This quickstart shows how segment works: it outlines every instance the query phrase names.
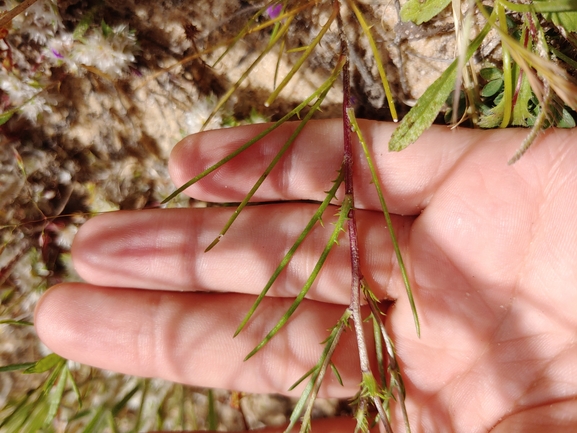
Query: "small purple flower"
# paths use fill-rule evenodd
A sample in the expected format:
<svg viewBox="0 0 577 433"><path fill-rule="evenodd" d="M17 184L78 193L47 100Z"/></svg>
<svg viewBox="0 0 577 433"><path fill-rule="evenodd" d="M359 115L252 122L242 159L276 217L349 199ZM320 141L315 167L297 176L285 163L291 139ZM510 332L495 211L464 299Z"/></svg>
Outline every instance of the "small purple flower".
<svg viewBox="0 0 577 433"><path fill-rule="evenodd" d="M274 19L278 17L281 13L283 8L283 4L277 3L279 4L274 4L266 8L266 14L272 19Z"/></svg>
<svg viewBox="0 0 577 433"><path fill-rule="evenodd" d="M64 57L63 55L59 53L56 49L52 48L51 51L54 56L59 59L63 59Z"/></svg>

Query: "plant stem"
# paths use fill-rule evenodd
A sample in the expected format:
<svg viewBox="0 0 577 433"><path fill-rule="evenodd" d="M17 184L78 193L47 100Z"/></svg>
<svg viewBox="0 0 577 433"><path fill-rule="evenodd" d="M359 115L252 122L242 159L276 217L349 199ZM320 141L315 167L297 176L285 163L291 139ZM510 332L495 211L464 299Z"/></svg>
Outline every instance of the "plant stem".
<svg viewBox="0 0 577 433"><path fill-rule="evenodd" d="M352 313L357 338L362 373L368 372L370 369L360 310L361 282L363 278L360 266L360 257L358 243L358 234L357 230L354 203L353 169L352 126L347 111L350 106L350 67L348 59L348 45L343 33L341 31L341 55L345 57L345 64L342 71L343 79L343 116L344 150L343 165L345 189L345 195L343 199L343 203L344 207L349 207L347 225L350 248L351 269L352 275L350 309Z"/></svg>
<svg viewBox="0 0 577 433"><path fill-rule="evenodd" d="M362 380L361 387L369 393L361 392L359 404L364 406L368 399L372 401L380 416L383 426L388 433L393 433L389 421L383 409L381 393L376 385L376 381L371 369L361 313L361 298L363 277L360 262L360 257L354 198L353 171L352 126L349 115L349 110L352 110L350 88L350 67L348 59L348 47L346 38L342 29L342 21L339 13L338 19L341 39L341 56L345 58L345 64L343 68L343 139L344 146L343 167L345 190L345 195L343 201L343 207L349 207L347 225L350 249L351 269L351 300L348 308L351 313L356 336ZM362 420L357 419L357 429L367 420L364 416Z"/></svg>

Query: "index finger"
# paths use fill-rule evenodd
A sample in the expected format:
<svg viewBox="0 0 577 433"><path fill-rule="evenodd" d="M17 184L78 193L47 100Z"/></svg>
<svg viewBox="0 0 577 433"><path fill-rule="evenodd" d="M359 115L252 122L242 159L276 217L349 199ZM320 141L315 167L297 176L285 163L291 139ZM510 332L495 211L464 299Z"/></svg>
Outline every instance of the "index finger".
<svg viewBox="0 0 577 433"><path fill-rule="evenodd" d="M475 156L467 154L473 147L480 146L489 151L495 164L501 164L505 167L508 160L522 141L526 130L485 131L462 129L451 130L446 127L432 126L418 141L401 152L389 154L388 143L396 125L384 122L360 121L360 125L377 168L390 212L404 215L417 215L424 208L430 197L451 172L453 167L464 159L473 164ZM343 140L342 119L310 121L294 142L291 149L283 156L254 197L255 201L300 200L322 200L336 178L343 159ZM297 126L299 122L287 122L196 184L186 190L186 194L201 200L213 202L240 202ZM185 138L174 148L169 164L170 173L176 185L180 186L266 129L269 125L260 124L200 133ZM363 152L355 137L354 142L355 162L353 166L356 186L355 199L357 207L368 209L380 209Z"/></svg>

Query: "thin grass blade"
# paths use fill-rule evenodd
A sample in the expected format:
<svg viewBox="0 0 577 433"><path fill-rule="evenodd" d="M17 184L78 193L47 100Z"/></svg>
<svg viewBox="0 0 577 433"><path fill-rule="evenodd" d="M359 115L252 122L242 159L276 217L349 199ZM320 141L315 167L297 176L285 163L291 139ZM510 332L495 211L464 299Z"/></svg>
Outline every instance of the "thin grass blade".
<svg viewBox="0 0 577 433"><path fill-rule="evenodd" d="M244 328L276 280L282 271L290 262L297 250L316 223L321 221L322 215L334 197L344 178L343 173L341 168L338 178L333 182L333 186L325 198L307 224L295 242L287 252L259 295L237 329L234 335L236 337Z"/></svg>
<svg viewBox="0 0 577 433"><path fill-rule="evenodd" d="M17 326L33 326L33 323L28 321L20 320L6 319L8 320L4 320L0 321L0 324L7 324Z"/></svg>
<svg viewBox="0 0 577 433"><path fill-rule="evenodd" d="M61 403L68 375L68 368L63 368L58 378L58 381L56 386L53 390L48 397L48 412L45 419L44 425L50 425L54 419L59 408Z"/></svg>
<svg viewBox="0 0 577 433"><path fill-rule="evenodd" d="M503 81L504 85L503 100L503 118L499 128L506 128L509 124L511 120L513 108L513 92L514 88L513 81L513 77L511 61L511 54L506 46L502 46ZM499 25L502 32L508 32L505 11L498 1L495 5L499 21Z"/></svg>
<svg viewBox="0 0 577 433"><path fill-rule="evenodd" d="M316 365L313 367L308 371L304 374L288 388L288 391L292 391L294 389L307 378L315 373L318 368L318 365Z"/></svg>
<svg viewBox="0 0 577 433"><path fill-rule="evenodd" d="M386 204L379 179L365 139L359 126L352 107L347 110L347 115L355 131L363 149L364 154L368 164L372 180L378 195L382 211L384 215L399 267L403 280L408 299L411 307L417 335L420 335L420 324L417 309L415 304L410 282L398 243L393 227L392 220Z"/></svg>
<svg viewBox="0 0 577 433"><path fill-rule="evenodd" d="M128 402L136 393L141 388L142 384L141 382L138 382L132 389L126 393L120 401L113 406L111 410L111 414L115 417L119 414L122 409L126 406Z"/></svg>
<svg viewBox="0 0 577 433"><path fill-rule="evenodd" d="M218 420L216 408L216 404L213 391L212 389L208 389L208 413L207 417L208 429L211 431L216 431L218 426Z"/></svg>
<svg viewBox="0 0 577 433"><path fill-rule="evenodd" d="M326 89L319 97L297 127L278 152L243 200L238 206L233 213L219 234L211 244L206 248L205 252L207 252L215 246L226 233L252 198L256 192L282 157L289 149L304 127L316 112L330 89Z"/></svg>
<svg viewBox="0 0 577 433"><path fill-rule="evenodd" d="M165 204L174 198L179 194L209 174L216 170L253 145L271 132L279 127L295 115L297 115L315 99L327 89L331 87L336 80L344 63L342 60L337 66L332 74L317 90L291 111L262 132L222 159L191 179L173 192L160 203Z"/></svg>
<svg viewBox="0 0 577 433"><path fill-rule="evenodd" d="M398 123L398 115L395 106L391 90L379 51L372 35L371 29L367 24L365 19L362 13L356 4L354 0L347 0L347 2L355 14L360 24L362 29L368 40L381 80L393 121Z"/></svg>
<svg viewBox="0 0 577 433"><path fill-rule="evenodd" d="M336 222L332 233L312 272L306 281L304 286L287 311L273 328L261 342L246 356L245 360L247 360L255 354L271 340L276 334L286 323L305 297L325 262L333 246L337 243L339 235L343 231L343 227L348 215L351 205L350 201L345 201L339 212L339 216Z"/></svg>
<svg viewBox="0 0 577 433"><path fill-rule="evenodd" d="M290 432L301 418L302 412L307 406L307 402L312 401L313 403L325 373L327 365L329 364L333 353L337 346L341 336L344 331L351 316L351 312L347 309L333 328L328 338L321 356L317 364L313 367L311 377L300 397L291 414L289 424L285 430L285 433ZM303 421L303 427L306 427L306 415Z"/></svg>
<svg viewBox="0 0 577 433"><path fill-rule="evenodd" d="M68 380L70 381L71 385L73 391L76 396L79 409L82 408L82 397L80 391L76 382L69 368L65 366L65 368L67 372Z"/></svg>
<svg viewBox="0 0 577 433"><path fill-rule="evenodd" d="M16 371L21 370L29 369L30 368L36 364L35 362L26 362L28 363L24 363L12 364L0 367L0 372Z"/></svg>
<svg viewBox="0 0 577 433"><path fill-rule="evenodd" d="M251 73L255 67L259 65L262 60L271 50L276 44L278 40L282 38L287 32L294 17L289 17L279 30L276 36L272 38L263 51L243 73L239 79L235 82L219 100L215 107L201 127L201 132L208 125L215 115L237 90L244 81Z"/></svg>
<svg viewBox="0 0 577 433"><path fill-rule="evenodd" d="M328 30L336 17L339 9L338 2L333 2L333 11L327 22L325 24L321 29L319 33L309 45L301 57L297 61L291 70L275 90L274 90L265 103L265 106L270 106L279 94L293 77L295 73L299 70L304 62L309 56Z"/></svg>

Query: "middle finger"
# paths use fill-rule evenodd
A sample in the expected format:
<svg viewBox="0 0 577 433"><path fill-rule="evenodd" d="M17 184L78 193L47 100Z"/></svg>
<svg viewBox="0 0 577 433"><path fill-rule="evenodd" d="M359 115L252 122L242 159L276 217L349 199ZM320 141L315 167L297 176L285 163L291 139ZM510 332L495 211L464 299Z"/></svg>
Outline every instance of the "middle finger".
<svg viewBox="0 0 577 433"><path fill-rule="evenodd" d="M297 203L247 207L217 246L205 254L204 249L217 235L231 214L230 208L144 210L101 215L86 223L78 233L73 248L73 258L76 269L86 281L99 285L164 290L234 292L250 294L260 293L286 252L292 245L315 211L316 205ZM362 250L361 264L371 287L380 298L397 298L398 284L389 284L389 276L395 263L394 255L382 215L376 212L358 212L359 239ZM294 297L300 290L313 269L334 228L333 223L338 208L330 207L323 216L324 225L317 224L271 289L268 295L280 297ZM308 298L320 301L347 304L350 296L350 263L348 241L343 234L333 249L309 292ZM401 245L406 240L411 220L395 216L394 223ZM381 288L388 285L386 292Z"/></svg>

